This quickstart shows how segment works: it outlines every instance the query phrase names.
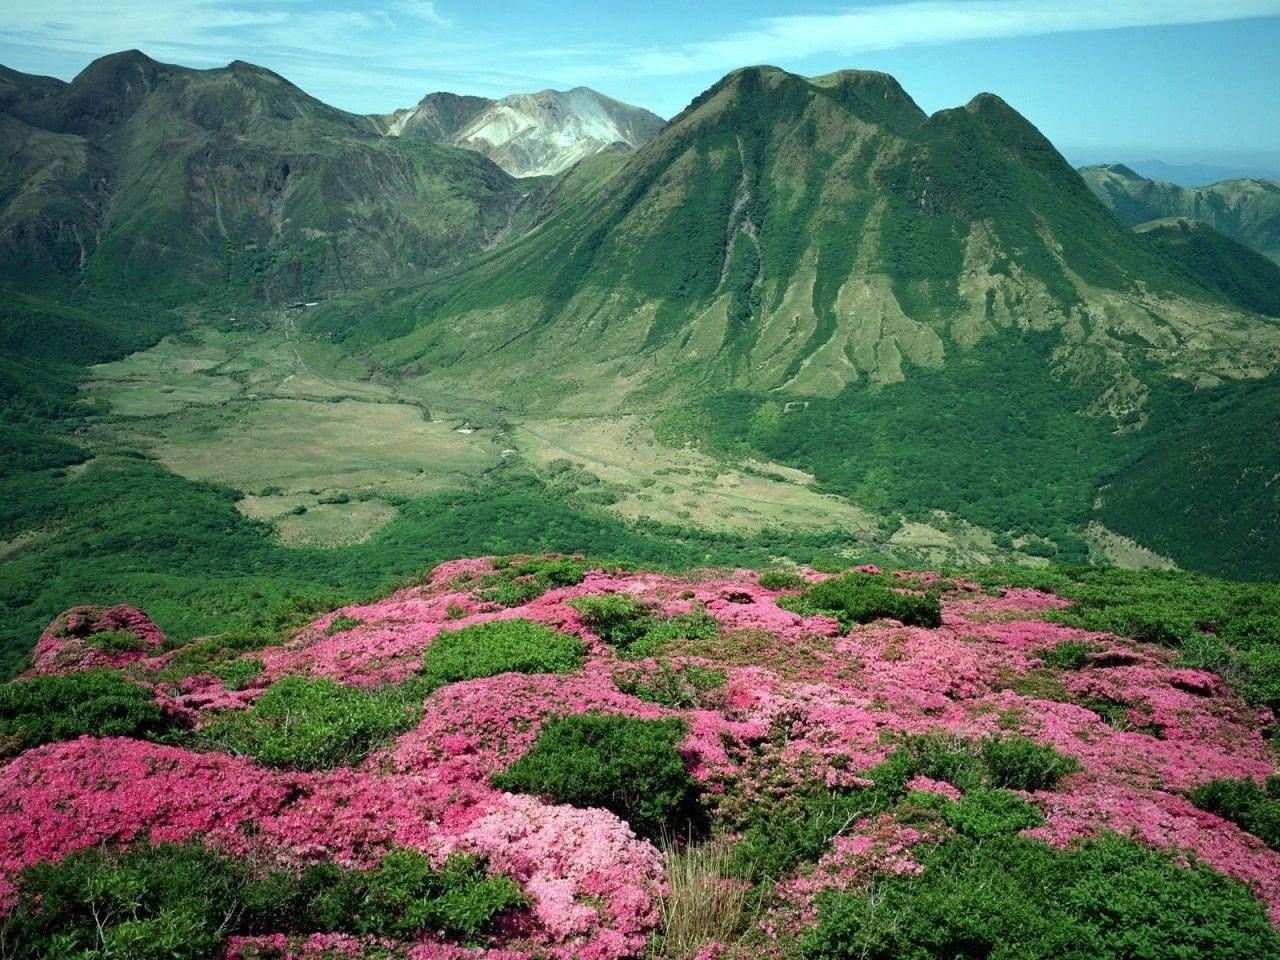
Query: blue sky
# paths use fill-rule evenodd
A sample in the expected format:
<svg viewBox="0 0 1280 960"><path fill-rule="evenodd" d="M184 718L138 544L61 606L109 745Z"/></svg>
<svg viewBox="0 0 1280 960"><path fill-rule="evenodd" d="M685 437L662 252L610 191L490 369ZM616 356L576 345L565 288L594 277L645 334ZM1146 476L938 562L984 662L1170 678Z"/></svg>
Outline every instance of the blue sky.
<svg viewBox="0 0 1280 960"><path fill-rule="evenodd" d="M237 58L268 66L330 104L360 112L385 112L439 89L490 95L583 84L670 117L732 67L767 62L807 76L853 66L892 72L927 111L962 104L983 89L998 93L1024 113L1073 160L1157 158L1174 163L1214 163L1280 174L1280 0L807 0L803 2L752 0L645 0L617 3L582 0L160 0L11 0L0 9L0 62L20 70L70 78L95 56L134 46L159 59L199 67L218 66Z"/></svg>

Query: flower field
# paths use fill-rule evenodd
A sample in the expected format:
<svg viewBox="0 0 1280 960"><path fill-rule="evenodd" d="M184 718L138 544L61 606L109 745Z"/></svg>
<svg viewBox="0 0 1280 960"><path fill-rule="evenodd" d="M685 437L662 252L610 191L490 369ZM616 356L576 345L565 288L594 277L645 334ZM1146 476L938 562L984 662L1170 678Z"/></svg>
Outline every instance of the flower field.
<svg viewBox="0 0 1280 960"><path fill-rule="evenodd" d="M572 558L452 561L390 597L333 611L259 646L202 642L173 650L140 610L76 608L49 626L31 669L0 698L0 903L7 915L0 956L202 956L192 944L214 944L226 958L332 957L488 958L1049 956L1071 936L1098 956L1278 956L1280 854L1274 847L1276 757L1264 736L1271 714L1240 699L1219 675L1183 666L1170 649L1052 622L1070 602L1047 592L864 568L839 577L722 571L683 576L593 568ZM975 927L906 953L902 932L948 897L978 896L939 884L989 866L1051 886L1065 913L1026 942L1037 922L968 902ZM172 890L143 893L129 850L174 863L196 847L264 890L261 902L232 898L215 923ZM33 720L16 690L92 683L65 707L65 721ZM1222 780L1259 794L1249 817L1198 800L1200 790ZM672 865L698 851L719 851L691 897L692 872ZM108 686L124 680L141 704Z"/></svg>

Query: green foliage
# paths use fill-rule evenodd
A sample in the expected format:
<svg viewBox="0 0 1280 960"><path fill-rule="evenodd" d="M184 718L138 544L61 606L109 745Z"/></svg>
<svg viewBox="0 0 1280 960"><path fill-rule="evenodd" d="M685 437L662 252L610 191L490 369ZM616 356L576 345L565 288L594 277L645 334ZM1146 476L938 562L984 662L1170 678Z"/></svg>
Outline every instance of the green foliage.
<svg viewBox="0 0 1280 960"><path fill-rule="evenodd" d="M244 862L195 843L151 845L145 842L117 851L95 848L72 853L58 862L26 867L19 876L17 904L0 925L0 941L7 959L34 960L57 956L97 960L197 960L222 955L229 935L335 933L363 934L412 942L426 932L468 945L480 944L505 914L527 903L518 885L507 875L490 876L479 858L453 855L438 869L418 851L390 850L373 869L361 870L320 863L301 871L256 872Z"/></svg>
<svg viewBox="0 0 1280 960"><path fill-rule="evenodd" d="M25 868L18 877L18 902L0 928L14 960L41 960L48 957L74 957L86 960L199 960L223 954L225 937L236 930L242 877L229 858L204 849L199 844L150 846L142 844L118 853L96 848L74 852L56 863L42 863Z"/></svg>
<svg viewBox="0 0 1280 960"><path fill-rule="evenodd" d="M91 634L83 639L85 644L96 648L107 654L116 654L130 652L140 652L150 649L149 644L131 631L103 631Z"/></svg>
<svg viewBox="0 0 1280 960"><path fill-rule="evenodd" d="M803 589L807 584L806 578L797 573L785 570L771 570L760 573L758 580L761 587L771 590L782 590Z"/></svg>
<svg viewBox="0 0 1280 960"><path fill-rule="evenodd" d="M1002 789L979 788L968 792L958 801L944 805L943 816L948 825L962 834L976 838L986 838L1006 835L1040 826L1046 821L1040 811L1018 795Z"/></svg>
<svg viewBox="0 0 1280 960"><path fill-rule="evenodd" d="M0 757L12 756L26 749L45 743L69 740L85 735L102 737L121 736L148 739L158 739L173 731L178 722L156 702L154 692L130 681L115 670L95 670L65 675L41 676L0 685Z"/></svg>
<svg viewBox="0 0 1280 960"><path fill-rule="evenodd" d="M1273 775L1264 786L1250 780L1217 779L1192 790L1188 797L1196 806L1233 822L1259 838L1274 850L1280 850L1280 775Z"/></svg>
<svg viewBox="0 0 1280 960"><path fill-rule="evenodd" d="M657 651L663 644L682 639L709 639L719 634L720 625L716 618L700 609L690 613L663 617L651 606L624 594L585 595L571 600L568 604L580 613L584 622L604 641L628 656L647 656Z"/></svg>
<svg viewBox="0 0 1280 960"><path fill-rule="evenodd" d="M423 852L396 849L384 855L378 867L368 871L340 870L331 867L311 871L303 880L303 889L309 893L302 915L290 918L295 925L325 932L349 931L410 942L424 930L442 933L447 938L467 944L479 944L505 914L528 903L516 882L504 875L489 876L481 859L454 854L437 870Z"/></svg>
<svg viewBox="0 0 1280 960"><path fill-rule="evenodd" d="M365 622L363 619L350 617L346 615L339 615L333 619L325 630L325 635L330 636L351 630L361 625Z"/></svg>
<svg viewBox="0 0 1280 960"><path fill-rule="evenodd" d="M936 596L907 594L893 588L892 582L871 574L851 573L812 585L798 595L780 598L779 606L804 615L827 614L838 619L846 632L854 625L884 618L897 619L907 625L938 627L941 623L941 604Z"/></svg>
<svg viewBox="0 0 1280 960"><path fill-rule="evenodd" d="M550 558L504 558L496 573L482 577L476 594L482 599L508 607L520 606L557 587L572 586L581 582L586 572L582 564L572 559L554 557Z"/></svg>
<svg viewBox="0 0 1280 960"><path fill-rule="evenodd" d="M419 673L429 689L460 681L492 676L508 672L530 673L570 673L581 665L585 655L585 645L577 638L521 618L491 621L437 634L427 650Z"/></svg>
<svg viewBox="0 0 1280 960"><path fill-rule="evenodd" d="M834 892L821 897L818 923L803 940L803 955L810 960L918 958L1062 958L1066 960L1119 960L1138 957L1160 960L1206 957L1257 960L1280 957L1280 941L1258 902L1242 884L1200 866L1184 868L1165 855L1111 835L1063 851L1020 836L973 838L961 835L922 853L923 873L880 876L867 891Z"/></svg>
<svg viewBox="0 0 1280 960"><path fill-rule="evenodd" d="M318 770L352 765L411 726L419 709L412 690L390 686L371 691L344 686L326 678L285 677L268 688L249 709L223 712L192 734L192 742L197 747L253 757L268 766L285 769Z"/></svg>
<svg viewBox="0 0 1280 960"><path fill-rule="evenodd" d="M941 805L944 819L957 830L973 832L975 836L988 836L1038 825L1042 820L1035 809L1007 790L1051 789L1062 776L1079 768L1076 760L1020 736L1004 736L975 741L939 734L912 735L883 762L865 774L873 786L849 790L809 789L779 803L756 807L740 826L741 839L734 852L739 864L764 882L780 878L803 862L816 862L829 848L831 840L863 819L888 811L913 798ZM908 792L907 783L918 775L952 784L966 794L959 803L951 804Z"/></svg>
<svg viewBox="0 0 1280 960"><path fill-rule="evenodd" d="M666 660L659 662L654 670L637 667L625 669L614 677L615 684L621 692L674 709L688 709L703 706L707 693L724 687L726 672L685 662L674 665Z"/></svg>
<svg viewBox="0 0 1280 960"><path fill-rule="evenodd" d="M1096 645L1086 641L1078 641L1066 640L1058 643L1053 647L1043 653L1042 658L1046 666L1058 668L1064 670L1080 670L1089 664L1092 655L1096 650Z"/></svg>
<svg viewBox="0 0 1280 960"><path fill-rule="evenodd" d="M492 777L495 788L543 796L553 802L609 809L623 819L640 835L655 840L664 832L680 836L701 828L703 818L698 804L700 788L688 772L676 747L685 733L684 723L676 719L650 720L588 712L552 719L544 723L532 748L506 770Z"/></svg>

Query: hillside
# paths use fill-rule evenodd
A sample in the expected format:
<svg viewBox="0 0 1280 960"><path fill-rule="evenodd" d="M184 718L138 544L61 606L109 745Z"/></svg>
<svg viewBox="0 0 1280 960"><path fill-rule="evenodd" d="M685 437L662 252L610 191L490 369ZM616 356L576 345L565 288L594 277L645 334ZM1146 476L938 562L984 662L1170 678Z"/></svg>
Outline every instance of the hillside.
<svg viewBox="0 0 1280 960"><path fill-rule="evenodd" d="M447 143L485 155L513 177L535 177L559 174L585 158L617 145L636 148L654 137L665 121L646 110L625 104L581 86L568 91L547 90L530 94L515 94L496 100L442 93L428 95L414 108L375 118L380 128L390 135Z"/></svg>
<svg viewBox="0 0 1280 960"><path fill-rule="evenodd" d="M16 959L157 944L174 960L343 956L510 960L514 957L841 960L868 955L1010 955L1093 957L1280 957L1280 860L1274 756L1262 735L1272 716L1234 670L1231 683L1150 641L1235 643L1246 618L1276 615L1275 591L1151 576L1041 574L1046 590L918 574L706 571L681 577L595 566L573 556L449 561L395 594L305 618L175 646L135 607L75 608L56 618L41 638L32 672L0 689L0 781L8 802L0 812L0 931ZM1110 615L1136 633L1156 596L1169 620L1192 607L1217 633L1148 634L1146 643L1096 629Z"/></svg>
<svg viewBox="0 0 1280 960"><path fill-rule="evenodd" d="M868 507L922 517L940 507L1020 543L1083 559L1078 536L1105 475L1147 450L1173 418L1165 397L1176 383L1233 383L1275 370L1280 329L1199 282L1113 218L1047 140L997 96L981 95L962 108L926 116L890 76L856 71L807 80L770 67L736 71L711 88L634 155L568 172L555 189L560 198L535 230L434 283L380 303L335 300L310 323L376 371L425 371L439 388L501 404L509 417L634 412L656 417L658 435L726 456L756 456L811 471L826 488Z"/></svg>
<svg viewBox="0 0 1280 960"><path fill-rule="evenodd" d="M1136 225L1133 230L1144 240L1153 245L1168 259L1181 268L1188 278L1219 294L1230 302L1257 313L1280 318L1280 265L1215 229L1204 221L1181 218L1166 218Z"/></svg>
<svg viewBox="0 0 1280 960"><path fill-rule="evenodd" d="M272 72L241 62L205 72L161 64L133 51L96 60L68 85L7 72L1 119L10 153L0 190L0 269L11 282L41 290L61 280L87 284L97 294L175 304L203 296L278 302L325 295L456 263L487 246L507 225L524 192L496 167L474 154L417 140L382 137L369 119L329 108Z"/></svg>
<svg viewBox="0 0 1280 960"><path fill-rule="evenodd" d="M1266 179L1234 179L1199 188L1189 188L1145 178L1120 163L1081 168L1080 174L1093 192L1127 225L1132 226L1159 219L1186 218L1204 221L1226 235L1280 263L1280 182Z"/></svg>

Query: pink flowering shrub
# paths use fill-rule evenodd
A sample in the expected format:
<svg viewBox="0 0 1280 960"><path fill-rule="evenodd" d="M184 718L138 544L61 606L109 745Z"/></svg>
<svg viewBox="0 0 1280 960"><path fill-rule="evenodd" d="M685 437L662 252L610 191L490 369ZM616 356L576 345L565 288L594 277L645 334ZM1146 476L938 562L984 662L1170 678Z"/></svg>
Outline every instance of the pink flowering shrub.
<svg viewBox="0 0 1280 960"><path fill-rule="evenodd" d="M26 750L0 767L0 903L12 905L21 868L89 848L152 841L198 841L251 862L300 869L321 863L372 870L389 849L418 851L439 865L452 855L477 856L518 885L526 903L486 946L388 941L358 933L303 934L291 929L229 940L230 958L358 956L385 948L425 960L568 958L612 960L639 955L658 926L665 879L658 849L606 806L550 803L547 792L508 793L493 784L535 750L542 731L560 718L587 714L666 724L716 840L746 852L753 823L820 822L821 828L769 870L760 858L742 870L768 896L740 943L706 944L706 957L779 956L802 943L832 897L862 896L876 884L927 875L935 850L987 830L1066 855L1112 833L1235 878L1280 923L1280 854L1235 823L1193 805L1187 795L1210 780L1264 782L1276 762L1261 732L1271 715L1238 699L1214 674L1179 666L1167 649L1045 620L1068 603L1044 591L1018 588L993 596L962 580L862 571L877 599L937 597L938 611L903 600L923 621L911 626L893 618L857 625L856 595L826 590L846 605L821 608L779 599L810 588L741 571L684 577L571 568L559 559L526 573L484 558L443 564L418 586L323 615L276 645L243 653L255 661L238 691L211 672L165 680L160 632L133 608L77 608L55 621L39 641L36 673L58 673L109 663L157 683L156 702L197 728L219 729L286 677L402 695L418 720L363 758L352 750L335 770L271 769L206 736L206 752L130 739L88 737ZM507 619L526 623L465 634L463 639L521 632L520 656L494 660L504 672L471 678L470 667L415 688L441 635ZM942 762L905 772L889 789L884 773L920 737L986 763L976 781ZM128 630L143 640L147 649L109 655L87 643L96 632ZM1021 776L1058 756L1071 759L1050 777ZM538 644L572 637L570 659ZM986 757L990 743L1014 744L1009 757ZM642 617L636 641L615 642ZM833 581L805 572L805 585ZM1001 762L1015 773L994 777Z"/></svg>
<svg viewBox="0 0 1280 960"><path fill-rule="evenodd" d="M51 674L77 672L102 667L119 667L142 659L160 649L165 639L164 633L138 608L123 605L114 607L80 606L69 609L54 619L40 636L33 654L32 674Z"/></svg>

